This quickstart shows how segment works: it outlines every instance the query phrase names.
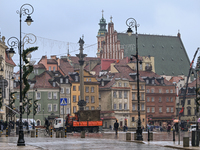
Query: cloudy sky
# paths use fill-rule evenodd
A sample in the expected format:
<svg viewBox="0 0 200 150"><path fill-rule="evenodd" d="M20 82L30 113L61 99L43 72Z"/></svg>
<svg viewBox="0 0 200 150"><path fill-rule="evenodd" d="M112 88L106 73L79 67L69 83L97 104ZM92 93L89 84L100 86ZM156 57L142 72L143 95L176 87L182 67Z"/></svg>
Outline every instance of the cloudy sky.
<svg viewBox="0 0 200 150"><path fill-rule="evenodd" d="M0 0L0 26L1 36L5 36L7 41L10 37L14 36L19 38L19 16L16 12L23 4L28 3L34 7L34 11L31 16L34 21L29 27L23 22L26 18L26 16L22 16L22 33L33 33L37 38L35 45L25 45L25 47L36 46L40 46L37 52L32 53L32 59L38 62L43 55L47 55L49 57L52 55L56 55L59 57L67 54L68 47L71 55L75 56L75 54L79 53L78 49L79 47L77 43L80 37L84 34L85 48L84 53L95 58L97 47L97 35L99 27L98 23L102 16L102 10L104 10L104 17L107 23L110 21L110 17L112 16L115 30L118 32L124 32L127 30L126 21L129 17L135 18L140 26L138 29L138 33L144 34L167 35L176 36L179 30L180 32L182 41L188 54L189 58L191 61L196 50L200 45L200 31L199 27L200 23L200 0L122 0L56 0L58 1L48 0ZM12 57L16 64L19 64L19 54L18 52ZM17 67L15 67L15 71L18 71Z"/></svg>

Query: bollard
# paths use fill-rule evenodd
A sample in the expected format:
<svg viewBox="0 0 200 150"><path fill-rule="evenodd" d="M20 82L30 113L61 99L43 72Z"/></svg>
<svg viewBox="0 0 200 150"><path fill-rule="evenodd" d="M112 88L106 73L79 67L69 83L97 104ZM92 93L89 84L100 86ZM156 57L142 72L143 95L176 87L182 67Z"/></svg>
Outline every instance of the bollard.
<svg viewBox="0 0 200 150"><path fill-rule="evenodd" d="M173 140L175 143L175 130L173 128Z"/></svg>
<svg viewBox="0 0 200 150"><path fill-rule="evenodd" d="M8 137L8 126L6 129L6 137Z"/></svg>
<svg viewBox="0 0 200 150"><path fill-rule="evenodd" d="M149 128L148 130L148 141L150 141Z"/></svg>
<svg viewBox="0 0 200 150"><path fill-rule="evenodd" d="M126 134L126 141L131 141L131 134L132 133L128 132Z"/></svg>
<svg viewBox="0 0 200 150"><path fill-rule="evenodd" d="M85 131L81 131L81 138L85 138Z"/></svg>
<svg viewBox="0 0 200 150"><path fill-rule="evenodd" d="M52 137L52 126L51 128L51 139Z"/></svg>
<svg viewBox="0 0 200 150"><path fill-rule="evenodd" d="M67 126L65 129L65 139L67 136Z"/></svg>
<svg viewBox="0 0 200 150"><path fill-rule="evenodd" d="M38 136L38 129L36 129L36 139Z"/></svg>

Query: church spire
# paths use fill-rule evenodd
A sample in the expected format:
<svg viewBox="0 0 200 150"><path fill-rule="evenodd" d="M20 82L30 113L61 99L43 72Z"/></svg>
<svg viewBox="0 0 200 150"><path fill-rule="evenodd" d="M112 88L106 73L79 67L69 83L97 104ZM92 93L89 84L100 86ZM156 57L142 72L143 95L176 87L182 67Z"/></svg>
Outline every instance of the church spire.
<svg viewBox="0 0 200 150"><path fill-rule="evenodd" d="M96 36L105 36L106 31L107 33L106 24L107 26L106 20L105 20L103 15L104 11L103 9L102 12L102 18L101 18L99 23L100 27L99 32L98 30L98 35Z"/></svg>

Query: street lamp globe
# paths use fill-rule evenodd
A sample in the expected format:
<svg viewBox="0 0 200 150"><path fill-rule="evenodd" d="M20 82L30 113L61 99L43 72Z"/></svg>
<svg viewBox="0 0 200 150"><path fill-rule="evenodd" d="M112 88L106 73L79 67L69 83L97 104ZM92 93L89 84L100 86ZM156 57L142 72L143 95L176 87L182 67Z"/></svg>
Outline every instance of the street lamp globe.
<svg viewBox="0 0 200 150"><path fill-rule="evenodd" d="M133 31L131 31L133 30L129 27L127 31L129 37L130 36L131 36Z"/></svg>
<svg viewBox="0 0 200 150"><path fill-rule="evenodd" d="M13 56L15 53L14 49L11 47L9 51L8 51L10 59L12 56L13 58Z"/></svg>
<svg viewBox="0 0 200 150"><path fill-rule="evenodd" d="M30 15L28 15L26 20L24 21L28 23L27 24L29 27L33 21Z"/></svg>

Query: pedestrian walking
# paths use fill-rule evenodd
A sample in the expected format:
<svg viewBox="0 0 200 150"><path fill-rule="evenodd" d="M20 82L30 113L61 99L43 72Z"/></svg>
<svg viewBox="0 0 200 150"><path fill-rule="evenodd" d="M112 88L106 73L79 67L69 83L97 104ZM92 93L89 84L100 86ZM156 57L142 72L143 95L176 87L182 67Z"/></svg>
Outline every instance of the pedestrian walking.
<svg viewBox="0 0 200 150"><path fill-rule="evenodd" d="M119 124L117 121L117 119L115 123L114 122L114 127L116 134L117 135Z"/></svg>

